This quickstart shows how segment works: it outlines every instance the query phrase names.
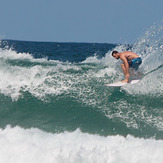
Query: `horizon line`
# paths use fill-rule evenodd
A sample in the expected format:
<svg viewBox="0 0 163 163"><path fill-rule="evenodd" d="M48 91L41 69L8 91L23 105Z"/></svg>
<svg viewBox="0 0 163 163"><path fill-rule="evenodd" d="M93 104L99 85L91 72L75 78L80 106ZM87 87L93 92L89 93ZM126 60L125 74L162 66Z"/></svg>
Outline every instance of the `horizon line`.
<svg viewBox="0 0 163 163"><path fill-rule="evenodd" d="M122 45L122 43L113 43L99 42L82 42L84 41L80 42L68 41L62 41L64 42L58 41L44 41L30 40L24 40L10 39L1 39L0 41L12 41L27 42L40 42L44 43L42 42L47 43L78 43L76 44L81 43L85 44L83 43L90 44L109 44L118 45Z"/></svg>

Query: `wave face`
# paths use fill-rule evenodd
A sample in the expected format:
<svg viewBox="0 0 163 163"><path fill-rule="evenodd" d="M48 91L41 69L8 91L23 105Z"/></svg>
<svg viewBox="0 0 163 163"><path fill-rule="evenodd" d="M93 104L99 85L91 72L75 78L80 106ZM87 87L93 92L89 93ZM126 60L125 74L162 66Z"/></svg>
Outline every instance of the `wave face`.
<svg viewBox="0 0 163 163"><path fill-rule="evenodd" d="M45 157L40 158L40 162L44 160L63 162L68 159L72 162L99 162L100 159L103 162L120 162L117 160L122 160L125 162L163 162L162 153L163 149L162 145L163 133L163 76L163 37L162 39L163 26L159 24L153 26L142 36L138 40L134 45L123 45L84 43L51 43L37 42L15 41L11 40L1 41L0 56L0 133L0 144L4 144L6 148L1 152L4 160L9 159L3 155L9 148L8 156L13 152L17 151L16 146L23 148L24 154L21 159L28 158L29 154L25 154L29 149L36 152L36 155L42 155L42 152L46 152ZM142 79L135 85L129 85L119 88L106 87L104 83L110 83L122 80L124 76L120 67L121 61L113 59L111 55L112 50L117 50L121 52L126 50L130 50L138 54L142 57L143 62L138 70L144 74ZM156 152L152 160L150 153L154 150ZM135 152L137 157L141 153L143 156L133 159ZM11 163L18 159L14 154ZM38 144L47 140L47 149L45 144ZM50 157L48 152L51 151L54 157ZM38 157L34 157L34 162L38 162ZM29 138L29 142L22 141ZM76 141L72 142L71 138ZM70 149L66 148L70 145Z"/></svg>

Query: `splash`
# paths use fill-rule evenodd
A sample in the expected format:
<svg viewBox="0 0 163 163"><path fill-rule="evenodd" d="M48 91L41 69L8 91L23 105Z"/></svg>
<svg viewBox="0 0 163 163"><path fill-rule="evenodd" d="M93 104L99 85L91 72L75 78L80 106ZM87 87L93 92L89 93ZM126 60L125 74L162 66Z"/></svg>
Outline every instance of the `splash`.
<svg viewBox="0 0 163 163"><path fill-rule="evenodd" d="M144 76L142 80L136 85L129 87L124 88L128 93L133 94L150 95L158 97L163 95L163 56L162 58L163 52L163 25L160 23L159 25L157 24L149 28L149 29L133 46L132 50L137 53L141 55L143 62L141 66L140 65L140 69L144 74Z"/></svg>

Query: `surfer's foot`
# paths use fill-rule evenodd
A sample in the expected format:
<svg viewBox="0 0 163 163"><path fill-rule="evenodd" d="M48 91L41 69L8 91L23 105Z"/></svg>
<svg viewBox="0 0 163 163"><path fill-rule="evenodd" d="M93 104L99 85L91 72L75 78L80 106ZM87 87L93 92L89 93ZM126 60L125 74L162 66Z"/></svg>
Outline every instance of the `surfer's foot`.
<svg viewBox="0 0 163 163"><path fill-rule="evenodd" d="M125 79L120 82L124 83L126 83L130 82L126 79Z"/></svg>

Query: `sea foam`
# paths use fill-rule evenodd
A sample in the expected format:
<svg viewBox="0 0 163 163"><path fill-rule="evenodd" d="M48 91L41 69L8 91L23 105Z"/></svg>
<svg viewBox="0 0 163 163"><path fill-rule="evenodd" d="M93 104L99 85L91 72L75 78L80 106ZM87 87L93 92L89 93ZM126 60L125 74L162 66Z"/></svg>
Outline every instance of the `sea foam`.
<svg viewBox="0 0 163 163"><path fill-rule="evenodd" d="M0 162L15 163L13 162L22 163L39 163L65 163L78 163L76 162L85 163L120 163L118 162L133 163L141 162L146 163L163 163L163 140L158 140L150 139L136 138L129 135L126 137L118 136L109 136L105 137L97 135L93 135L86 133L82 133L79 129L73 132L55 133L47 133L37 129L24 129L18 126L13 128L8 126L4 129L0 129Z"/></svg>

